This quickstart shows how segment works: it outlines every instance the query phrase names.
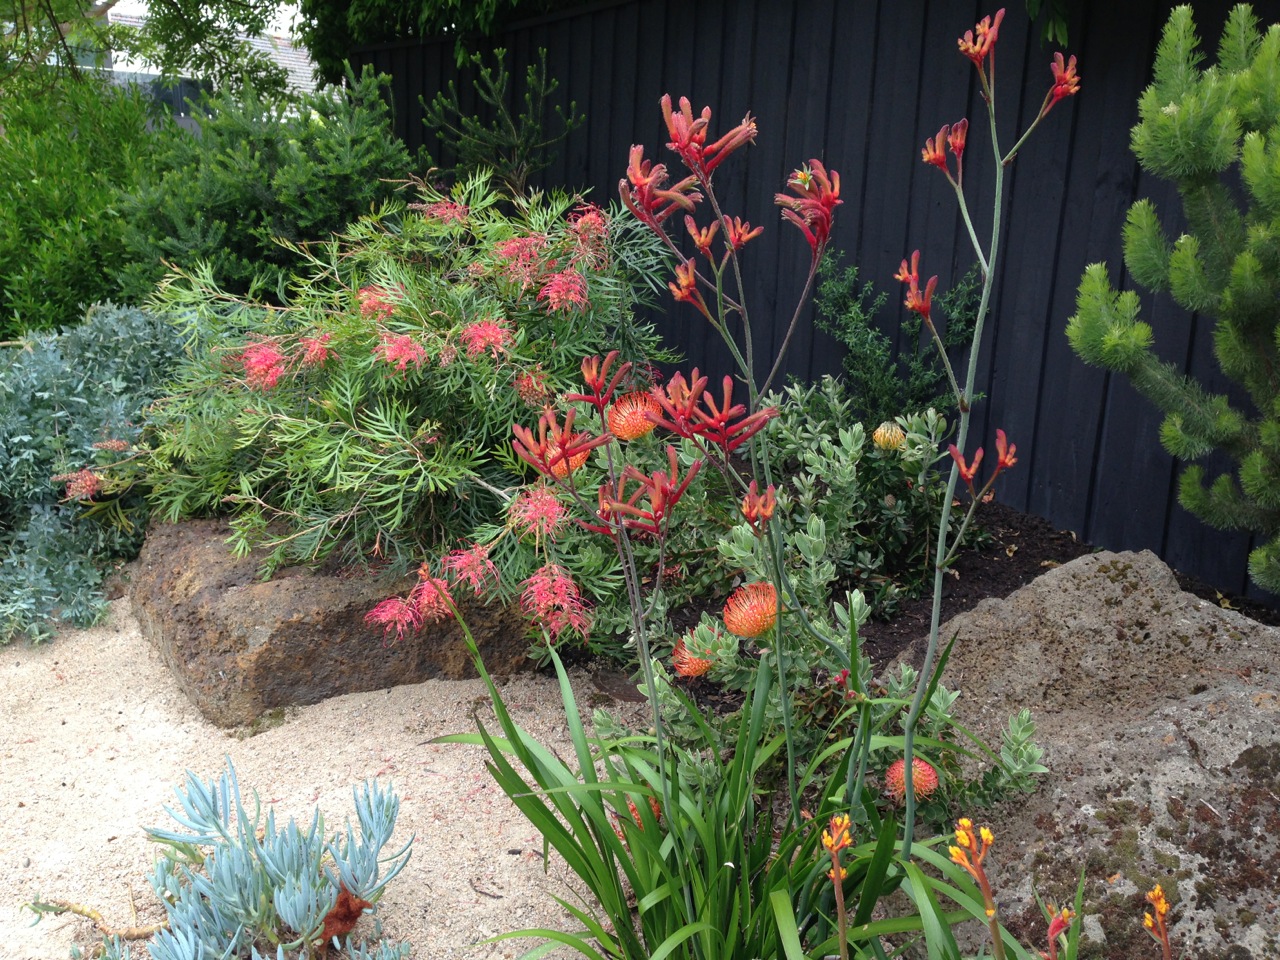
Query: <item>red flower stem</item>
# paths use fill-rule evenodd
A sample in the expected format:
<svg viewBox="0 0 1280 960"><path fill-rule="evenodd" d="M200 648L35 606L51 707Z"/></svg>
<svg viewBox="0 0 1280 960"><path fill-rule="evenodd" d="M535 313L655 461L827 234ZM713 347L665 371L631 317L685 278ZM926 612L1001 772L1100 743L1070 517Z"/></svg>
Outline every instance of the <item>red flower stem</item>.
<svg viewBox="0 0 1280 960"><path fill-rule="evenodd" d="M904 788L906 792L902 849L903 860L910 860L916 808L912 766L915 728L924 707L924 695L931 679L939 643L943 582L946 560L949 553L947 538L952 503L959 474L958 463L952 462L939 521L936 543L933 599L928 643L904 731ZM960 414L957 436L957 447L964 449L970 427L971 411L964 399L973 395L981 336L991 297L999 246L1005 169L999 144L994 97L989 95L987 102L992 152L996 161L993 200L993 219L980 300L971 345L964 392L957 396ZM989 86L984 75L984 90L992 93L994 84L994 56L990 60L992 76Z"/></svg>
<svg viewBox="0 0 1280 960"><path fill-rule="evenodd" d="M814 281L821 258L826 246L821 244L812 254L810 267L806 281L783 341L771 370L760 390L761 394L767 393L769 387L780 370Z"/></svg>

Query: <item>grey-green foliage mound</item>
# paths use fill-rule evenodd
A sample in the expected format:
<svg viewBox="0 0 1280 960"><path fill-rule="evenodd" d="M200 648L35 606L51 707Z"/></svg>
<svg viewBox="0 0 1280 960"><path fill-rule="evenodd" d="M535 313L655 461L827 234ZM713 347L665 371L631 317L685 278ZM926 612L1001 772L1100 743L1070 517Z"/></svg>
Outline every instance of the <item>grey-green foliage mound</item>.
<svg viewBox="0 0 1280 960"><path fill-rule="evenodd" d="M0 353L0 644L25 635L34 641L49 639L59 618L81 626L93 622L103 609L101 592L102 568L113 560L133 556L140 542L144 504L127 479L104 481L96 468L128 459L139 434L142 411L159 393L159 385L182 350L178 336L164 320L142 310L105 304L90 309L84 324L64 332L35 334ZM128 470L116 469L117 477L128 477Z"/></svg>

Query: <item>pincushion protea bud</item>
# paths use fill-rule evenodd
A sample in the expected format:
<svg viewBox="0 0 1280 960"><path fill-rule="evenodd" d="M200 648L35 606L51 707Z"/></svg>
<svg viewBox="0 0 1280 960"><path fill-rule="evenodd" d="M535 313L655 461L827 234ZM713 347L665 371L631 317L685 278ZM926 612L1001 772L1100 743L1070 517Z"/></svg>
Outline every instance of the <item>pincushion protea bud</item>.
<svg viewBox="0 0 1280 960"><path fill-rule="evenodd" d="M896 422L886 421L876 428L872 436L873 442L877 448L883 451L898 450L904 445L906 437L903 430Z"/></svg>
<svg viewBox="0 0 1280 960"><path fill-rule="evenodd" d="M679 676L689 678L700 677L709 671L714 664L714 660L696 655L689 650L686 644L685 638L680 638L673 649L671 658L673 668Z"/></svg>
<svg viewBox="0 0 1280 960"><path fill-rule="evenodd" d="M619 396L608 409L607 421L610 432L620 440L631 441L647 435L655 429L657 421L646 415L651 412L656 416L661 414L661 408L656 399L646 391L638 391Z"/></svg>
<svg viewBox="0 0 1280 960"><path fill-rule="evenodd" d="M913 790L917 800L925 799L938 788L938 773L929 763L918 757L913 757L912 763L913 775ZM891 765L885 775L885 791L897 802L902 802L905 797L905 761L900 758Z"/></svg>
<svg viewBox="0 0 1280 960"><path fill-rule="evenodd" d="M756 638L772 629L776 623L778 606L775 587L771 583L761 582L742 585L728 598L723 613L724 623L731 632L744 638Z"/></svg>

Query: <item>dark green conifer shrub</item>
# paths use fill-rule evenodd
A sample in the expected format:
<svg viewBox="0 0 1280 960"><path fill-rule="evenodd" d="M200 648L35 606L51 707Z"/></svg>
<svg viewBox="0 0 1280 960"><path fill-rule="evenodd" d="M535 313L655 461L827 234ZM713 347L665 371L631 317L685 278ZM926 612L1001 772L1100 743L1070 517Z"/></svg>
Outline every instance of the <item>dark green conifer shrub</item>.
<svg viewBox="0 0 1280 960"><path fill-rule="evenodd" d="M1216 64L1205 68L1189 5L1173 10L1157 50L1153 81L1139 100L1140 121L1131 132L1131 145L1145 171L1177 185L1186 227L1174 238L1151 200L1141 199L1131 207L1124 230L1125 267L1138 284L1186 309L1214 319L1214 354L1223 373L1244 389L1245 404L1210 392L1156 355L1151 325L1137 319L1142 306L1137 291L1114 289L1105 264L1090 265L1080 283L1076 311L1066 330L1073 348L1086 362L1128 375L1136 389L1166 413L1159 437L1167 450L1180 460L1195 461L1218 449L1236 463L1233 471L1220 474L1208 486L1202 465L1190 465L1181 474L1179 500L1186 509L1216 528L1252 530L1266 541L1249 555L1250 577L1261 588L1280 593L1280 100L1280 23L1261 31L1250 6L1234 7L1223 30Z"/></svg>
<svg viewBox="0 0 1280 960"><path fill-rule="evenodd" d="M198 115L198 135L168 138L151 180L122 202L126 262L121 272L121 287L127 297L145 299L170 265L191 269L201 262L209 264L212 278L225 290L245 294L256 281L278 300L286 277L304 261L292 244L326 239L388 199L413 170L406 148L391 133L390 111L381 94L390 80L367 71L340 91L291 99L264 98L249 89L207 100Z"/></svg>

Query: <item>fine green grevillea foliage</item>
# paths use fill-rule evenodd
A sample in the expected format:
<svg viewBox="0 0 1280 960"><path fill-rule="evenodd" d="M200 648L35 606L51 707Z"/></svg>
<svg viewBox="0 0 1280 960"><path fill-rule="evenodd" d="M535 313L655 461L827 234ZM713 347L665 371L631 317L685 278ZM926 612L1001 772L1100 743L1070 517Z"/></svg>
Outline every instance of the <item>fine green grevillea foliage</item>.
<svg viewBox="0 0 1280 960"><path fill-rule="evenodd" d="M140 433L143 409L161 390L161 383L175 364L181 342L167 322L143 310L107 305L92 308L83 324L65 332L31 335L24 343L0 350L0 644L24 635L37 641L49 638L58 619L81 625L91 623L104 609L100 588L103 565L137 553L147 507L133 486L128 463ZM118 480L109 483L103 474L112 463Z"/></svg>
<svg viewBox="0 0 1280 960"><path fill-rule="evenodd" d="M1216 449L1230 456L1236 467L1210 480L1200 464L1187 467L1180 478L1180 503L1215 528L1251 530L1267 541L1250 554L1249 571L1255 585L1280 593L1280 220L1280 24L1262 30L1248 4L1234 7L1223 30L1215 65L1204 66L1190 6L1175 8L1159 44L1152 83L1139 99L1140 120L1130 135L1133 149L1146 171L1177 184L1186 223L1185 233L1171 237L1153 203L1141 199L1131 208L1124 232L1125 266L1140 285L1214 321L1214 354L1223 373L1242 387L1249 403L1238 407L1226 395L1212 394L1156 356L1152 326L1141 320L1138 293L1115 290L1105 265L1091 264L1080 283L1076 311L1066 331L1074 349L1086 362L1128 375L1136 388L1166 413L1159 437L1167 450L1180 460L1198 460Z"/></svg>
<svg viewBox="0 0 1280 960"><path fill-rule="evenodd" d="M646 279L666 274L657 246L626 222L568 196L533 198L513 217L502 212L486 174L457 185L448 197L422 185L420 203L390 205L353 225L340 239L297 252L308 259L308 272L291 283L283 309L226 295L205 270L169 278L158 305L184 323L189 351L169 396L153 410L153 453L149 466L154 502L165 519L229 512L238 550L270 546L269 570L281 562L318 562L341 548L345 559L387 559L403 566L497 518L523 472L510 449L510 428L563 389L576 386L581 358L616 348L635 358L655 356L655 337L631 315Z"/></svg>

